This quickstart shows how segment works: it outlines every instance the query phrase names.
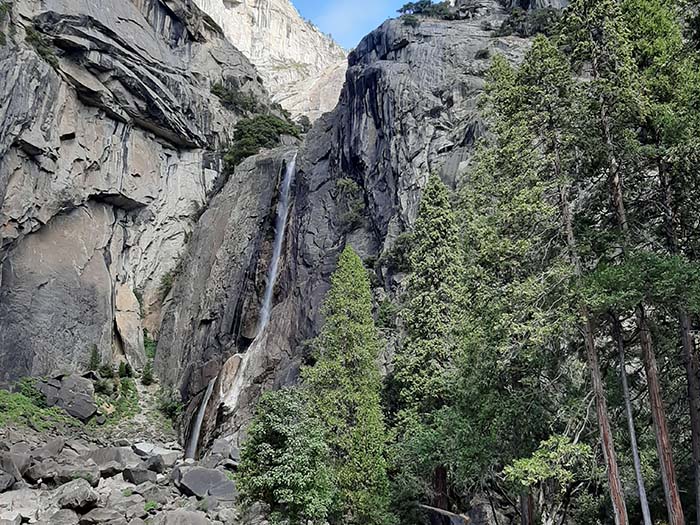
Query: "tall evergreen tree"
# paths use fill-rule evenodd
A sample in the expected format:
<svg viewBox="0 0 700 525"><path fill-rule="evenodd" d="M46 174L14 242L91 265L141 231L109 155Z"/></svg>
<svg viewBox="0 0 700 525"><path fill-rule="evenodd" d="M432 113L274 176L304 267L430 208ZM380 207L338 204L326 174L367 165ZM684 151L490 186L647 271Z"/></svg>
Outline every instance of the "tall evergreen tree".
<svg viewBox="0 0 700 525"><path fill-rule="evenodd" d="M371 295L368 275L360 259L348 245L342 252L324 303L325 322L319 335L314 342L316 364L303 370L304 385L308 392L312 412L321 422L331 452L330 461L338 492L336 511L331 517L331 523L382 525L392 522L388 509L389 502L386 451L386 434L380 402L381 380L377 364L379 351L378 338L372 315Z"/></svg>
<svg viewBox="0 0 700 525"><path fill-rule="evenodd" d="M399 397L397 418L402 439L413 441L413 446L403 441L404 448L418 446L423 450L421 467L431 479L427 480L432 505L439 508L448 508L447 470L445 466L439 435L435 428L435 417L444 406L448 397L455 344L455 329L458 320L461 284L460 273L463 261L460 255L459 231L454 211L451 206L449 190L436 175L431 175L424 191L414 229L413 242L410 252L411 271L407 287L405 306L402 313L407 337L394 359L394 378Z"/></svg>

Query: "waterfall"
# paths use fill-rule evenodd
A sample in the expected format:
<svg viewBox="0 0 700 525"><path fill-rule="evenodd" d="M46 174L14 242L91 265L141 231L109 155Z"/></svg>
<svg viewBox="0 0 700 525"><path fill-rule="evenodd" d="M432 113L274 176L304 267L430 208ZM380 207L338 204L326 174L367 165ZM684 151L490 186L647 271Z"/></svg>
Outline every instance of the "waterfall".
<svg viewBox="0 0 700 525"><path fill-rule="evenodd" d="M280 189L278 204L277 204L275 224L275 235L272 256L268 270L267 281L256 334L256 338L263 331L269 322L270 318L274 287L276 282L278 270L286 228L286 224L289 210L289 195L292 182L295 174L296 154L287 165Z"/></svg>
<svg viewBox="0 0 700 525"><path fill-rule="evenodd" d="M266 286L263 298L255 339L251 344L247 352L241 355L237 354L230 359L236 358L240 360L237 366L232 386L223 385L219 388L228 388L225 403L229 406L235 406L243 386L243 380L247 367L250 354L255 353L261 347L258 340L263 333L270 319L274 289L277 279L289 210L289 199L291 187L296 171L296 153L287 164L280 188L275 220L273 248L272 255L268 269ZM210 381L197 413L197 415L186 451L185 458L194 458L197 451L199 437L207 406L211 397L218 376ZM226 377L225 372L222 381Z"/></svg>
<svg viewBox="0 0 700 525"><path fill-rule="evenodd" d="M189 442L186 451L185 458L194 458L197 451L197 448L202 425L209 400L212 394L216 378L215 376L214 378L210 380L206 391L198 410L194 425L192 429Z"/></svg>

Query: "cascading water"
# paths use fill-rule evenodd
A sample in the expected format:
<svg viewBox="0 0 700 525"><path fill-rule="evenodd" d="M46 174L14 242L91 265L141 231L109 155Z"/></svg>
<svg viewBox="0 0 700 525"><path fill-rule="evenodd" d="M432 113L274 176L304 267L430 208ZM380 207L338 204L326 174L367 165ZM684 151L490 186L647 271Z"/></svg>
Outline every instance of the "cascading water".
<svg viewBox="0 0 700 525"><path fill-rule="evenodd" d="M229 406L235 406L243 386L243 381L249 358L260 347L257 343L269 322L271 313L274 288L276 283L285 235L290 203L289 201L291 187L296 171L296 152L292 159L287 163L283 179L280 188L275 220L273 248L272 255L268 269L266 286L255 338L246 353L231 357L239 359L232 386L223 385L227 390L225 403ZM197 449L201 428L209 401L217 378L216 377L210 381L198 411L196 419L190 435L185 457L194 459Z"/></svg>
<svg viewBox="0 0 700 525"><path fill-rule="evenodd" d="M185 455L186 458L194 458L197 451L199 436L209 400L211 397L216 379L216 377L209 381L206 391L199 408L197 414Z"/></svg>
<svg viewBox="0 0 700 525"><path fill-rule="evenodd" d="M286 224L289 211L289 195L292 182L295 174L296 153L286 167L285 173L280 190L279 198L277 206L275 224L275 235L272 256L268 270L267 280L256 336L260 334L268 324L270 317L274 287L276 283L278 270L286 228Z"/></svg>

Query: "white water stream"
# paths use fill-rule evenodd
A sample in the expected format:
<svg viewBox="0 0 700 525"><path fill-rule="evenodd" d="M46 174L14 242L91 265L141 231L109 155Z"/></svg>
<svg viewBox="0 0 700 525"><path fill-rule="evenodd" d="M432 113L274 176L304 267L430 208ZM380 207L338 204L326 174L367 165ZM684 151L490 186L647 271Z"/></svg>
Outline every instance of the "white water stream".
<svg viewBox="0 0 700 525"><path fill-rule="evenodd" d="M250 355L259 348L258 340L270 321L274 288L277 280L290 205L290 190L296 171L296 152L293 158L288 162L280 188L275 220L275 234L272 255L268 269L266 286L255 338L246 353L236 355L240 360L237 367L234 380L230 388L226 385L221 385L227 389L225 404L230 407L235 406L243 386L243 380ZM192 458L196 455L201 428L209 401L217 378L215 377L210 381L198 411L186 451L185 458Z"/></svg>

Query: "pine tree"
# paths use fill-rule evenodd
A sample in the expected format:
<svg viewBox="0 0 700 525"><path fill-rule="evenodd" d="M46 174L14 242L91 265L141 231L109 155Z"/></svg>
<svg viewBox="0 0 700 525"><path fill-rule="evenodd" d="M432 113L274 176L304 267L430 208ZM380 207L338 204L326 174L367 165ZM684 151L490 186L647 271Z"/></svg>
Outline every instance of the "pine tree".
<svg viewBox="0 0 700 525"><path fill-rule="evenodd" d="M642 113L643 102L640 98L641 89L636 67L633 61L629 28L622 15L619 2L615 0L602 0L592 3L585 0L577 0L571 6L569 21L569 33L579 38L580 43L578 59L590 59L592 78L589 95L603 149L601 168L608 181L610 205L619 237L618 246L626 260L636 248L632 235L624 187L636 186L630 179L623 181L625 175L632 177L641 173L632 166L632 158L638 150L633 132ZM651 334L648 306L641 300L634 309L646 376L650 403L670 524L681 525L685 522L681 505L661 389L655 349Z"/></svg>
<svg viewBox="0 0 700 525"><path fill-rule="evenodd" d="M331 467L337 486L339 502L331 519L332 523L377 525L390 523L386 450L386 433L380 403L381 380L377 363L379 352L378 337L372 316L372 305L369 278L361 260L348 245L341 255L324 303L325 320L320 333L314 342L316 363L303 371L304 386L308 391L312 413L321 421L326 441L331 449Z"/></svg>
<svg viewBox="0 0 700 525"><path fill-rule="evenodd" d="M431 505L440 508L448 508L447 470L444 464L444 455L441 451L439 433L434 426L435 417L444 406L449 395L450 375L452 370L455 345L455 329L458 323L461 282L460 274L462 262L459 233L455 214L451 207L449 191L437 175L432 175L424 191L413 233L413 243L409 254L411 269L406 294L405 308L402 313L406 331L406 339L395 356L393 377L398 394L398 418L400 431L405 439L414 441L413 446L403 442L402 448L424 448L422 468L427 469L426 476L430 476ZM415 443L425 441L420 447Z"/></svg>

